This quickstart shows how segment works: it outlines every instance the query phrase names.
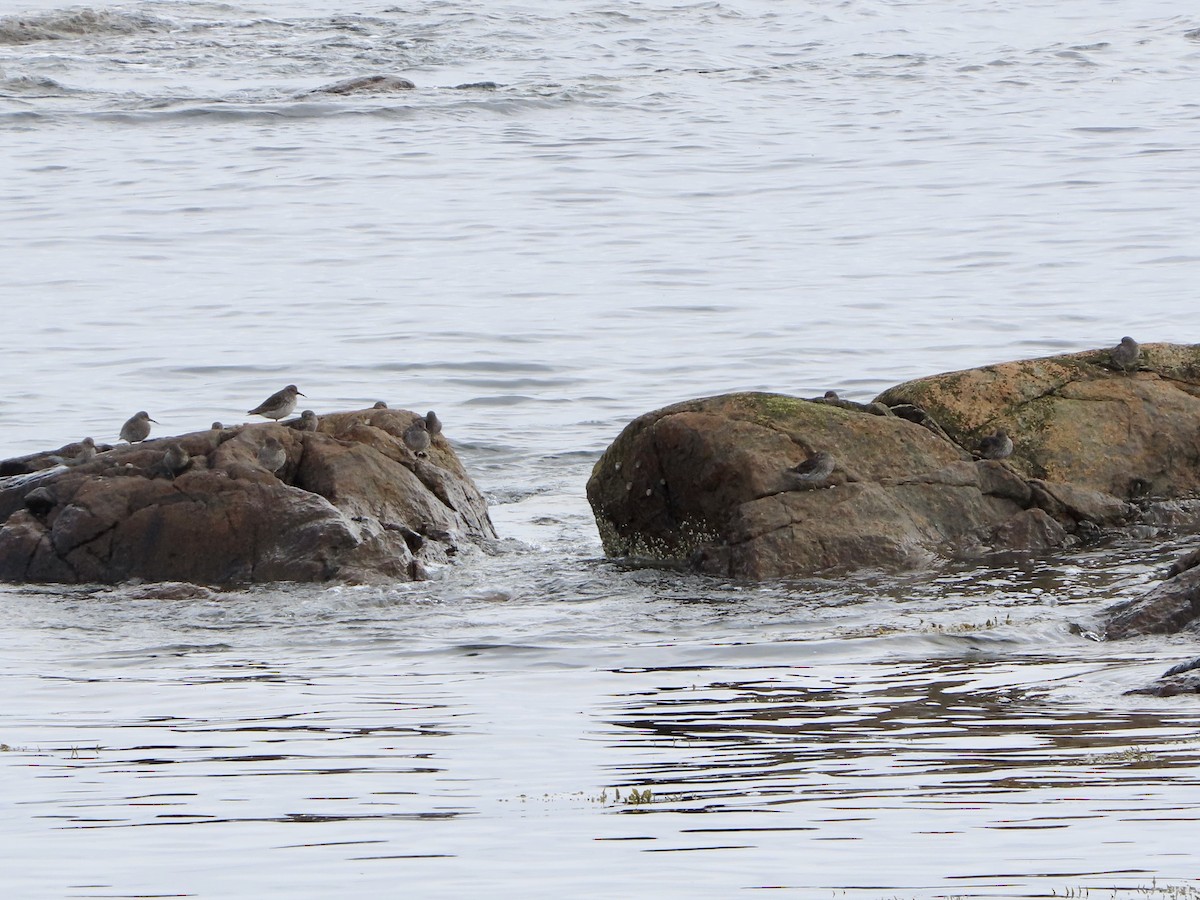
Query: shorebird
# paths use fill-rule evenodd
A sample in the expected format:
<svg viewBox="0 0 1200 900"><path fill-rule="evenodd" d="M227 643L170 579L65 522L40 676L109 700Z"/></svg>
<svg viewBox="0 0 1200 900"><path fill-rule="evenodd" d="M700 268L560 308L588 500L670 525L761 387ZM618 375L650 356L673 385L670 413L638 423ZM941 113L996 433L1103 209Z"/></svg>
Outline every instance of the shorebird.
<svg viewBox="0 0 1200 900"><path fill-rule="evenodd" d="M828 402L836 402L840 400L840 398L836 391L831 390L827 390L823 395L823 399Z"/></svg>
<svg viewBox="0 0 1200 900"><path fill-rule="evenodd" d="M1010 436L1002 429L985 437L980 441L978 449L980 457L984 459L999 460L1008 458L1013 451L1013 442Z"/></svg>
<svg viewBox="0 0 1200 900"><path fill-rule="evenodd" d="M179 443L172 443L167 448L161 461L161 468L164 475L171 479L191 466L191 457Z"/></svg>
<svg viewBox="0 0 1200 900"><path fill-rule="evenodd" d="M219 421L214 421L211 426L211 429L215 431L220 431L224 428L223 424Z"/></svg>
<svg viewBox="0 0 1200 900"><path fill-rule="evenodd" d="M434 411L429 411L426 415L424 420L426 424L427 431L431 437L436 436L442 432L442 423Z"/></svg>
<svg viewBox="0 0 1200 900"><path fill-rule="evenodd" d="M1126 336L1121 339L1120 344L1110 351L1110 358L1112 363L1126 373L1137 368L1141 355L1140 345L1132 337Z"/></svg>
<svg viewBox="0 0 1200 900"><path fill-rule="evenodd" d="M273 436L269 436L257 453L258 463L272 473L277 473L285 464L287 460L287 455L280 440Z"/></svg>
<svg viewBox="0 0 1200 900"><path fill-rule="evenodd" d="M372 409L387 409L388 405L385 401L379 400L381 401L376 401L373 405Z"/></svg>
<svg viewBox="0 0 1200 900"><path fill-rule="evenodd" d="M150 423L161 424L151 418L146 411L139 411L125 422L121 429L119 437L131 444L143 441L150 435Z"/></svg>
<svg viewBox="0 0 1200 900"><path fill-rule="evenodd" d="M403 439L406 446L418 457L423 457L431 442L427 422L423 417L417 417L404 432Z"/></svg>
<svg viewBox="0 0 1200 900"><path fill-rule="evenodd" d="M95 441L90 437L86 437L78 444L78 450L71 456L50 455L47 459L54 464L74 467L92 461L96 455Z"/></svg>
<svg viewBox="0 0 1200 900"><path fill-rule="evenodd" d="M826 480L835 468L835 462L833 456L826 451L818 451L813 453L805 460L787 471L798 480L806 483L821 484Z"/></svg>
<svg viewBox="0 0 1200 900"><path fill-rule="evenodd" d="M304 396L293 383L273 394L257 407L248 411L248 415L258 415L277 421L291 414L295 407L297 396Z"/></svg>
<svg viewBox="0 0 1200 900"><path fill-rule="evenodd" d="M298 425L299 430L304 431L316 432L319 428L319 418L312 409L306 409L301 413Z"/></svg>

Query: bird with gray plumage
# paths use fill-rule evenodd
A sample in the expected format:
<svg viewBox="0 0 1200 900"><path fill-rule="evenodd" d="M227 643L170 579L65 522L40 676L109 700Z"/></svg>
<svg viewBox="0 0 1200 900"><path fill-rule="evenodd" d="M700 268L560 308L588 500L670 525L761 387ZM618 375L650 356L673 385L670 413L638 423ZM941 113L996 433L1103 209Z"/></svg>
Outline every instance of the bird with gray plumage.
<svg viewBox="0 0 1200 900"><path fill-rule="evenodd" d="M372 409L388 409L388 405L385 401L379 400L381 401L376 401L373 405Z"/></svg>
<svg viewBox="0 0 1200 900"><path fill-rule="evenodd" d="M978 449L979 456L984 459L997 460L1007 459L1012 454L1014 447L1012 439L1005 430L1001 429L985 437L980 441Z"/></svg>
<svg viewBox="0 0 1200 900"><path fill-rule="evenodd" d="M258 463L272 473L277 473L287 463L287 454L280 440L273 436L268 436L260 448L257 455Z"/></svg>
<svg viewBox="0 0 1200 900"><path fill-rule="evenodd" d="M824 483L833 471L836 464L832 455L826 451L817 451L810 454L807 459L785 472L793 481L809 485L819 485Z"/></svg>
<svg viewBox="0 0 1200 900"><path fill-rule="evenodd" d="M296 405L297 396L307 396L298 391L297 385L291 384L273 394L257 407L248 411L248 415L257 415L278 421L291 414Z"/></svg>
<svg viewBox="0 0 1200 900"><path fill-rule="evenodd" d="M302 431L315 432L319 430L319 418L312 409L305 409L301 414L297 427Z"/></svg>
<svg viewBox="0 0 1200 900"><path fill-rule="evenodd" d="M836 402L840 400L840 398L837 392L832 390L828 390L823 394L823 399L828 402Z"/></svg>
<svg viewBox="0 0 1200 900"><path fill-rule="evenodd" d="M191 457L179 443L171 443L167 448L160 462L160 471L165 477L173 479L177 475L187 470L191 465Z"/></svg>
<svg viewBox="0 0 1200 900"><path fill-rule="evenodd" d="M403 434L403 440L408 449L418 457L424 457L426 451L431 443L427 422L424 418L418 416L406 429Z"/></svg>
<svg viewBox="0 0 1200 900"><path fill-rule="evenodd" d="M146 411L139 411L125 422L121 429L119 437L131 444L146 440L151 430L150 423L161 424L151 418Z"/></svg>
<svg viewBox="0 0 1200 900"><path fill-rule="evenodd" d="M1109 352L1112 364L1127 373L1137 368L1141 357L1141 347L1132 337L1127 336L1122 338L1119 344Z"/></svg>
<svg viewBox="0 0 1200 900"><path fill-rule="evenodd" d="M429 411L425 417L426 428L431 438L442 433L442 423L434 411Z"/></svg>
<svg viewBox="0 0 1200 900"><path fill-rule="evenodd" d="M76 447L75 452L69 456L55 455L47 456L47 461L55 465L64 465L70 467L82 465L95 459L97 451L94 440L90 437L85 437Z"/></svg>

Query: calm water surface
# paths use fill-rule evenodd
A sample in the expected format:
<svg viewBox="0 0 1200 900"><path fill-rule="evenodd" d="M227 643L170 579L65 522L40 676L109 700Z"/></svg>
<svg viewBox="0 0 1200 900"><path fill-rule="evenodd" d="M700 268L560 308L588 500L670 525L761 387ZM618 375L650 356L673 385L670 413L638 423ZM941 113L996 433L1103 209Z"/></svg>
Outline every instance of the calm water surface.
<svg viewBox="0 0 1200 900"><path fill-rule="evenodd" d="M234 421L283 383L297 382L318 412L371 404L434 409L488 497L505 544L415 584L390 588L282 587L186 596L153 588L0 588L0 742L6 814L0 818L0 884L11 897L588 896L730 897L770 888L795 897L1041 897L1076 889L1123 898L1152 885L1196 888L1200 760L1195 703L1123 696L1197 648L1185 637L1101 645L1086 636L1098 609L1144 590L1187 542L1108 546L1080 556L756 585L624 568L604 560L582 489L595 458L632 417L670 401L745 388L865 398L918 374L1140 339L1193 342L1200 236L1200 17L1174 3L1035 2L581 3L90 3L14 0L0 16L0 301L5 327L0 414L5 457L91 435L109 441L131 411L146 408L168 434ZM404 93L311 94L323 85L370 73L403 75L418 86Z"/></svg>

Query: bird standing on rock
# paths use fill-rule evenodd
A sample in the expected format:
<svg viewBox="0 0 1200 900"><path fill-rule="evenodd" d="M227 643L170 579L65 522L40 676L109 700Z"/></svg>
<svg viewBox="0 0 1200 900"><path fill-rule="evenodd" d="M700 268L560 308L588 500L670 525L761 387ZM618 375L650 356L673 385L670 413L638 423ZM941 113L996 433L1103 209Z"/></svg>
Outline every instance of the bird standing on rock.
<svg viewBox="0 0 1200 900"><path fill-rule="evenodd" d="M789 470L788 473L800 482L816 485L823 483L829 476L835 468L835 461L832 455L826 451L818 451L813 453L805 460Z"/></svg>
<svg viewBox="0 0 1200 900"><path fill-rule="evenodd" d="M980 457L984 459L999 460L1008 458L1013 453L1013 443L1011 437L1002 429L985 437L980 441L978 449Z"/></svg>
<svg viewBox="0 0 1200 900"><path fill-rule="evenodd" d="M403 435L404 444L418 457L423 457L431 442L428 426L425 418L417 417L406 429Z"/></svg>
<svg viewBox="0 0 1200 900"><path fill-rule="evenodd" d="M431 437L439 435L442 431L442 423L434 411L429 411L426 415L424 420L426 424L427 431Z"/></svg>
<svg viewBox="0 0 1200 900"><path fill-rule="evenodd" d="M257 453L258 463L275 475L287 462L287 454L280 440L273 436L269 436Z"/></svg>
<svg viewBox="0 0 1200 900"><path fill-rule="evenodd" d="M143 441L150 435L150 423L161 424L151 418L146 411L139 411L124 423L121 429L119 437L131 444Z"/></svg>
<svg viewBox="0 0 1200 900"><path fill-rule="evenodd" d="M1110 352L1110 358L1112 363L1126 373L1137 368L1141 355L1140 345L1131 337L1127 336L1122 338L1120 344Z"/></svg>
<svg viewBox="0 0 1200 900"><path fill-rule="evenodd" d="M307 409L301 412L298 428L302 431L316 432L319 428L319 419L313 410Z"/></svg>
<svg viewBox="0 0 1200 900"><path fill-rule="evenodd" d="M90 437L86 437L78 444L78 449L74 455L67 457L56 455L52 455L47 458L49 462L58 465L64 465L70 467L78 466L91 461L96 457L96 448L94 440Z"/></svg>
<svg viewBox="0 0 1200 900"><path fill-rule="evenodd" d="M307 396L298 391L297 385L291 384L273 394L257 407L248 411L248 415L258 415L277 421L291 414L295 407L297 396Z"/></svg>
<svg viewBox="0 0 1200 900"><path fill-rule="evenodd" d="M191 457L179 443L171 443L167 448L161 461L161 471L166 477L171 478L189 468L191 464Z"/></svg>

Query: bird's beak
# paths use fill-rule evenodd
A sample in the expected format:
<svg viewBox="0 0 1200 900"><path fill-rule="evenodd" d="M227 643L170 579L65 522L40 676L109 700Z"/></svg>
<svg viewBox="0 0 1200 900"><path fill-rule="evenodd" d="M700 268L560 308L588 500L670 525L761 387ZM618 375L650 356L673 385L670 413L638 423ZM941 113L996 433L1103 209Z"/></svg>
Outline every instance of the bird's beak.
<svg viewBox="0 0 1200 900"><path fill-rule="evenodd" d="M306 395L301 392L297 391L297 393L299 396L303 396L307 397L307 395Z"/></svg>
<svg viewBox="0 0 1200 900"><path fill-rule="evenodd" d="M158 420L154 420L154 419L148 417L148 421L152 422L156 424L161 424Z"/></svg>

